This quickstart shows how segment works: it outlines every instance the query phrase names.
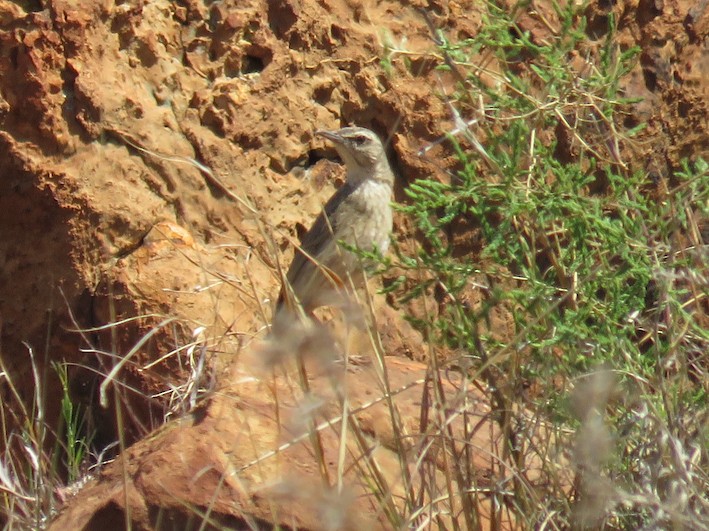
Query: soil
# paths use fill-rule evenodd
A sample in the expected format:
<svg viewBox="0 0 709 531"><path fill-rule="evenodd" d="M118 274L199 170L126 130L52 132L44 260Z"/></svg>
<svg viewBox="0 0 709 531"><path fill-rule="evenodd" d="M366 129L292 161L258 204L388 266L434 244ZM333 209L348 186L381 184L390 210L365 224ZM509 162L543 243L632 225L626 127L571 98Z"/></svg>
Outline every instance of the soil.
<svg viewBox="0 0 709 531"><path fill-rule="evenodd" d="M287 266L297 239L342 180L342 170L329 146L313 131L355 124L371 128L385 139L397 178L395 201L406 202L405 187L417 178L443 178L456 163L442 143L419 155L452 128L450 113L442 99L431 31L421 10L452 40L474 35L481 22L480 2L466 1L233 0L220 2L148 0L117 2L87 0L0 2L0 343L4 371L10 375L21 400L31 405L36 379L32 361L44 378L48 423L58 425L61 390L50 363L69 362L72 396L93 411L90 424L97 446L117 440L119 424L129 448L66 502L52 529L119 529L129 513L136 529L153 529L158 514L179 522L187 508L211 508L215 521L237 528L251 522L322 528L323 491L295 488L279 493L278 512L267 488L278 477L291 477L294 485L314 485L320 475L304 445L294 445L273 459L249 465L267 450L289 439L273 411L298 409L283 373L272 377L257 356L279 285L278 265ZM648 124L637 143L622 147L622 158L656 177L658 199L683 157L708 156L709 50L709 8L706 0L633 0L597 3L587 9L589 43L601 42L614 15L619 48L641 47L640 61L621 83L624 95L640 98L624 125ZM421 388L428 348L393 299L374 297L391 377L401 386L420 382L398 398L404 422L416 427ZM393 476L398 466L384 413L363 416L364 430L381 443L382 461ZM519 14L519 27L541 42L548 36L556 17L545 1L535 10ZM374 505L356 484L350 496L356 518L342 527L362 528L383 525ZM119 370L121 385L108 385L108 396L122 400L122 419L115 419L116 407L100 408L100 385L114 364L114 354L129 361ZM360 404L377 393L365 366L343 376ZM463 224L455 237L457 255L475 257L480 245L474 231ZM409 220L397 214L393 233L402 249L415 249L416 235ZM194 408L197 392L186 385L203 356L202 385L219 390ZM383 43L399 43L408 53L393 56L389 73L381 64ZM3 379L3 404L18 399ZM366 356L367 340L359 337L353 347ZM155 431L169 412L176 420ZM240 472L225 482L226 471ZM495 327L504 331L506 316ZM494 436L479 444L495 445Z"/></svg>

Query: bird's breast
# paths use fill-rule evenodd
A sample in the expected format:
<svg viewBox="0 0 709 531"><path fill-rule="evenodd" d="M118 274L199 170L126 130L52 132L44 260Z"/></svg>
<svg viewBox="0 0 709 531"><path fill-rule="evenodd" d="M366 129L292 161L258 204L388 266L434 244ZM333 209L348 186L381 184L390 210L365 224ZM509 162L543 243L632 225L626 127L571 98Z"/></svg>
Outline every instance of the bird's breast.
<svg viewBox="0 0 709 531"><path fill-rule="evenodd" d="M354 246L367 250L377 247L383 254L389 246L389 235L392 230L391 191L391 186L385 183L369 180L364 182L348 197L340 216L338 216L338 238Z"/></svg>

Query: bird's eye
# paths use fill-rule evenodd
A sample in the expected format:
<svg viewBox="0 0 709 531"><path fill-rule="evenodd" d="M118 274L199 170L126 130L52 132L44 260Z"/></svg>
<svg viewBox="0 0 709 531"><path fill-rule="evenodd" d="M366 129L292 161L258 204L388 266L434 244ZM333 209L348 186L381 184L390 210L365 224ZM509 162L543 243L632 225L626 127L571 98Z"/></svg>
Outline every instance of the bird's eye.
<svg viewBox="0 0 709 531"><path fill-rule="evenodd" d="M368 142L368 137L364 135L358 135L354 137L353 136L353 140L356 145L361 146L362 146Z"/></svg>

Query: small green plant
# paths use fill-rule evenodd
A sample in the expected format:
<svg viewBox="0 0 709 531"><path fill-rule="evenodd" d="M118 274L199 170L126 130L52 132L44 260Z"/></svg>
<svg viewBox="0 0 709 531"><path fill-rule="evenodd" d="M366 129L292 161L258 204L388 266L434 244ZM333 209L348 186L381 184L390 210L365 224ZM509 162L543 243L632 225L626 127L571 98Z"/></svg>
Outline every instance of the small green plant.
<svg viewBox="0 0 709 531"><path fill-rule="evenodd" d="M85 472L82 467L90 450L92 435L87 432L85 413L80 406L74 403L70 394L69 382L66 364L54 363L53 367L59 379L62 388L61 409L61 425L57 442L64 452L55 452L55 456L63 453L65 457L63 463L66 468L67 482L71 484L78 480Z"/></svg>
<svg viewBox="0 0 709 531"><path fill-rule="evenodd" d="M53 367L59 379L63 392L61 403L61 424L55 433L55 426L48 425L46 398L47 381L42 377L46 373L40 369L31 347L27 346L33 370L35 392L30 405L25 402L15 385L11 375L0 356L0 373L10 391L8 400L4 401L0 413L4 450L0 463L0 501L6 529L39 529L45 526L60 503L61 494L66 485L76 482L85 472L82 467L90 447L90 437L86 439L83 412L70 400L67 364L54 363ZM47 451L49 440L55 440L53 451Z"/></svg>

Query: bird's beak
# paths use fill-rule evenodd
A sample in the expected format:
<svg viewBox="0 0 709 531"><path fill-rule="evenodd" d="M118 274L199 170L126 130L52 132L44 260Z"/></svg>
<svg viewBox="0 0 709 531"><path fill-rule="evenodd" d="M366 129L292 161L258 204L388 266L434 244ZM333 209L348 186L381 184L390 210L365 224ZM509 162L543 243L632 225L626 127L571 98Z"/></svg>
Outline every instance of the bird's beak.
<svg viewBox="0 0 709 531"><path fill-rule="evenodd" d="M343 144L344 142L343 138L338 134L336 132L324 130L316 130L315 134L326 138L333 142L339 144Z"/></svg>

